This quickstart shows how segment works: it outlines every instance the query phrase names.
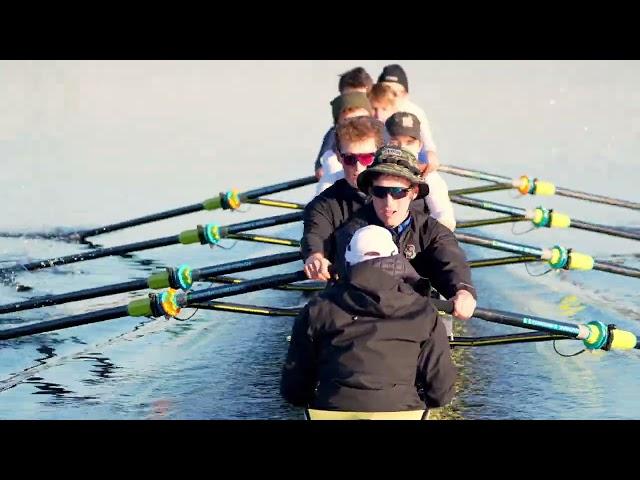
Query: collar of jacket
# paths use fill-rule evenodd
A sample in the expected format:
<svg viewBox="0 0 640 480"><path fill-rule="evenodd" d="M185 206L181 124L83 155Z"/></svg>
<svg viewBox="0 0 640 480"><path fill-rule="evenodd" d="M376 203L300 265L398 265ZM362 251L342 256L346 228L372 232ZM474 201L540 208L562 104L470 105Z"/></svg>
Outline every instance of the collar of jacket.
<svg viewBox="0 0 640 480"><path fill-rule="evenodd" d="M367 195L366 195L358 189L353 187L348 183L346 179L342 178L335 182L339 187L341 192L344 196L346 198L352 197L357 199L363 203L368 199Z"/></svg>
<svg viewBox="0 0 640 480"><path fill-rule="evenodd" d="M372 203L368 203L363 211L365 218L369 225L376 225L385 228L391 232L394 239L394 241L406 230L410 227L413 221L414 212L409 208L408 216L401 224L396 227L392 228L386 227L381 221L375 211L375 209Z"/></svg>
<svg viewBox="0 0 640 480"><path fill-rule="evenodd" d="M382 257L364 261L349 268L348 276L349 282L359 288L367 290L388 290L395 287L399 279L414 286L421 278L407 259L401 254L397 254L389 257Z"/></svg>

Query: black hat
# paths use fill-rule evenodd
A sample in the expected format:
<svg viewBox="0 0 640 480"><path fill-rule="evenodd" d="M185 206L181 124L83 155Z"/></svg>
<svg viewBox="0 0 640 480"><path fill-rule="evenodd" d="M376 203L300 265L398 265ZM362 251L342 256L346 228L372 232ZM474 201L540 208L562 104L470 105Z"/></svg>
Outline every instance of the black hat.
<svg viewBox="0 0 640 480"><path fill-rule="evenodd" d="M407 112L396 112L386 120L385 125L388 132L392 137L400 135L406 135L419 140L421 139L421 128L419 119L414 114Z"/></svg>
<svg viewBox="0 0 640 480"><path fill-rule="evenodd" d="M409 92L407 75L404 70L400 65L396 64L392 64L384 67L384 68L378 79L378 82L393 82L401 84L407 92Z"/></svg>

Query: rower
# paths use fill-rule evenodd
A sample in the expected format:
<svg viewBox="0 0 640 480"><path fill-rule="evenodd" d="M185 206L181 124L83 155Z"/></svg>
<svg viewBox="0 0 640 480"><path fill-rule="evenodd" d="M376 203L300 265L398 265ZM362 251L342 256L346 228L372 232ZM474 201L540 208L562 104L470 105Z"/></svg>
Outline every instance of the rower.
<svg viewBox="0 0 640 480"><path fill-rule="evenodd" d="M433 139L429 122L424 111L409 99L409 91L407 75L400 65L394 64L385 66L376 83L369 92L369 98L374 110L374 116L383 122L395 112L402 111L412 113L420 119L423 146L418 157L419 163L427 165L428 172L436 171L439 165L436 145Z"/></svg>
<svg viewBox="0 0 640 480"><path fill-rule="evenodd" d="M309 408L305 412L308 419L384 419L419 420L427 417L428 409L446 405L453 397L456 374L445 329L429 299L420 293L422 280L394 243L390 232L386 228L370 225L357 230L351 239L346 254L347 274L341 281L332 285L308 303L295 320L288 352L281 379L281 395L292 405Z"/></svg>
<svg viewBox="0 0 640 480"><path fill-rule="evenodd" d="M426 165L420 164L424 179L429 187L429 193L424 199L427 213L452 231L455 229L456 221L452 203L449 198L448 187L441 175L435 170L425 175ZM417 116L408 112L396 112L386 120L385 126L391 138L390 143L409 151L417 157L423 145L421 138L421 124Z"/></svg>
<svg viewBox="0 0 640 480"><path fill-rule="evenodd" d="M351 92L340 95L333 99L331 103L334 126L331 130L333 142L330 142L329 148L320 155L320 167L323 173L317 185L316 194L319 194L338 180L344 177L344 173L342 165L338 159L335 137L335 129L338 124L342 123L350 118L361 116L372 116L373 111L370 103L366 95L361 92Z"/></svg>
<svg viewBox="0 0 640 480"><path fill-rule="evenodd" d="M358 190L357 181L358 176L373 160L376 150L382 145L384 125L373 117L359 116L338 124L336 130L338 157L344 172L345 178L340 179L308 203L304 210L304 230L301 248L303 258L305 262L304 270L310 279L329 281L330 277L328 268L335 255L335 247L334 232L352 215L364 205L367 199L365 194Z"/></svg>
<svg viewBox="0 0 640 480"><path fill-rule="evenodd" d="M454 302L454 317L465 320L471 317L476 305L476 292L471 279L471 272L464 253L451 231L419 208L410 208L412 200L423 198L429 194L429 187L422 178L416 157L410 152L395 146L384 146L375 153L373 164L358 176L357 183L360 191L371 195L372 201L363 206L335 232L333 250L335 254L334 268L340 277L346 275L345 252L355 232L366 225L377 225L389 229L400 252L408 259L420 276L427 278L439 293Z"/></svg>
<svg viewBox="0 0 640 480"><path fill-rule="evenodd" d="M373 80L363 67L356 67L340 75L339 80L338 88L340 95L354 92L358 92L366 95L370 90L373 84ZM325 152L335 150L335 128L336 120L334 117L334 125L328 130L323 139L321 147L315 162L315 174L319 181L325 172L321 164L321 158ZM372 111L370 110L366 115L371 115Z"/></svg>

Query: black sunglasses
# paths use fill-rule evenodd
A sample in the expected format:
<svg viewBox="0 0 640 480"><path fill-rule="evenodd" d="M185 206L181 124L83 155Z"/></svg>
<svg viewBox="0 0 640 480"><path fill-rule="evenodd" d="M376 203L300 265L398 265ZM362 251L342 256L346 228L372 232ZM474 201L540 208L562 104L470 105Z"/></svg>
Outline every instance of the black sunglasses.
<svg viewBox="0 0 640 480"><path fill-rule="evenodd" d="M403 198L407 196L412 189L412 187L393 187L375 186L371 186L371 194L375 197L382 199L386 198L387 195L390 195L393 199L398 200Z"/></svg>

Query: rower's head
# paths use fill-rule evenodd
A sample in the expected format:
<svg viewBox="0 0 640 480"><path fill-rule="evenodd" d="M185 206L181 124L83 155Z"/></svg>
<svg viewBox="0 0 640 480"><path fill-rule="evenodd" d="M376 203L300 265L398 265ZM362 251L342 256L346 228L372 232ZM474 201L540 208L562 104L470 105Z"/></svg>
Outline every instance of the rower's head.
<svg viewBox="0 0 640 480"><path fill-rule="evenodd" d="M361 191L371 195L374 209L379 219L386 227L393 228L398 226L407 218L411 202L417 198L424 198L429 192L429 188L420 175L421 174L417 159L412 153L399 147L386 145L376 152L372 166L359 175L357 184Z"/></svg>
<svg viewBox="0 0 640 480"><path fill-rule="evenodd" d="M407 112L396 112L385 121L385 126L390 136L390 143L409 151L417 157L423 145L421 138L421 128L419 119L414 114Z"/></svg>
<svg viewBox="0 0 640 480"><path fill-rule="evenodd" d="M363 67L355 67L339 76L339 90L340 94L355 92L368 93L373 85L373 79Z"/></svg>
<svg viewBox="0 0 640 480"><path fill-rule="evenodd" d="M369 116L358 116L360 117L351 118L336 126L336 135L337 157L343 167L345 178L348 183L354 188L358 188L357 178L359 174L367 168L373 161L376 150L383 144L383 133L384 127L382 123Z"/></svg>
<svg viewBox="0 0 640 480"><path fill-rule="evenodd" d="M333 119L335 124L341 123L347 119L359 116L369 116L373 115L373 109L366 94L361 92L349 92L335 97L331 102Z"/></svg>
<svg viewBox="0 0 640 480"><path fill-rule="evenodd" d="M398 98L403 98L407 96L409 91L407 75L403 68L397 64L393 64L385 66L378 79L378 83L389 86L396 94Z"/></svg>
<svg viewBox="0 0 640 480"><path fill-rule="evenodd" d="M345 251L345 259L348 266L352 267L364 261L380 258L393 256L398 254L398 249L394 242L390 232L386 229L376 225L368 225L357 230L352 237Z"/></svg>
<svg viewBox="0 0 640 480"><path fill-rule="evenodd" d="M398 96L391 86L381 83L376 83L372 88L368 95L371 106L373 110L373 116L379 120L384 122L393 114L398 110Z"/></svg>

